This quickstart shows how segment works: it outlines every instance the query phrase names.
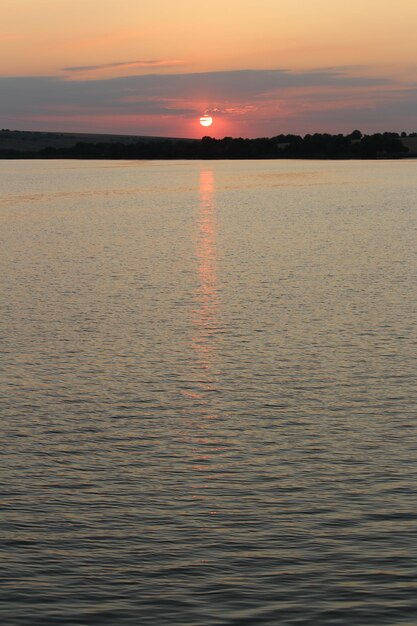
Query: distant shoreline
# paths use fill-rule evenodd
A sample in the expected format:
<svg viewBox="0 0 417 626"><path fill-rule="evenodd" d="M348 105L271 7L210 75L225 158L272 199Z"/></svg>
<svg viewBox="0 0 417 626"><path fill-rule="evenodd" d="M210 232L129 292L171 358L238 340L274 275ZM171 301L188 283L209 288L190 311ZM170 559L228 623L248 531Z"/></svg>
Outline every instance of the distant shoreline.
<svg viewBox="0 0 417 626"><path fill-rule="evenodd" d="M308 134L304 136L289 134L281 134L274 137L249 139L227 137L220 139L205 137L198 139L141 136L19 131L3 129L0 133L0 159L17 160L24 159L139 160L162 160L171 159L192 160L205 159L209 160L280 159L308 159L329 160L358 159L397 159L417 157L417 133L410 134L389 132L366 135L357 130L347 135L322 133Z"/></svg>

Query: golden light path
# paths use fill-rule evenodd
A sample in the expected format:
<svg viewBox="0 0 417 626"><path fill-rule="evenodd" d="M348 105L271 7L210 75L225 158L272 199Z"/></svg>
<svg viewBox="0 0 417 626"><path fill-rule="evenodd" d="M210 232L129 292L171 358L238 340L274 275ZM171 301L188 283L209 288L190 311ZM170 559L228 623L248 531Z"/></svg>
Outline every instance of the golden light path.
<svg viewBox="0 0 417 626"><path fill-rule="evenodd" d="M217 332L219 324L218 315L219 304L216 266L217 262L216 243L216 209L214 199L214 172L208 168L200 171L200 206L198 220L198 234L196 250L198 265L199 284L196 294L196 300L197 306L194 321L196 331L193 340L194 347L198 358L199 366L202 371L202 378L200 382L200 388L202 392L212 391L216 387L217 369L216 364L218 336Z"/></svg>
<svg viewBox="0 0 417 626"><path fill-rule="evenodd" d="M195 291L195 304L193 319L192 347L195 356L196 374L194 397L194 450L193 467L195 474L193 498L205 514L205 521L202 525L202 530L209 529L213 532L213 516L219 515L218 504L207 492L212 481L216 479L216 470L227 446L221 429L214 425L221 415L219 401L221 373L219 369L219 350L220 316L219 287L217 273L217 212L215 198L215 178L213 169L203 167L200 172L200 200L197 214L195 239L196 267L198 280Z"/></svg>
<svg viewBox="0 0 417 626"><path fill-rule="evenodd" d="M199 196L199 203L196 215L195 248L197 281L194 296L193 321L191 343L196 366L193 389L184 390L183 394L198 401L201 412L210 418L216 417L212 414L211 398L217 390L219 379L218 361L219 335L220 326L219 317L219 291L217 275L217 256L216 243L217 231L216 208L214 193L214 171L204 167L200 172Z"/></svg>

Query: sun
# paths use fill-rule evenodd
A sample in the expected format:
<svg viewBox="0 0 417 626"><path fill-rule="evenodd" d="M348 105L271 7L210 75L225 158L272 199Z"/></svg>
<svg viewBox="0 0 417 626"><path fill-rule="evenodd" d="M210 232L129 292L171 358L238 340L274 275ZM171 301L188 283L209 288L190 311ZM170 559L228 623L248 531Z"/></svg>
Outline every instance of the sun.
<svg viewBox="0 0 417 626"><path fill-rule="evenodd" d="M201 117L200 118L200 124L205 127L208 127L212 125L213 121L212 117L205 115Z"/></svg>

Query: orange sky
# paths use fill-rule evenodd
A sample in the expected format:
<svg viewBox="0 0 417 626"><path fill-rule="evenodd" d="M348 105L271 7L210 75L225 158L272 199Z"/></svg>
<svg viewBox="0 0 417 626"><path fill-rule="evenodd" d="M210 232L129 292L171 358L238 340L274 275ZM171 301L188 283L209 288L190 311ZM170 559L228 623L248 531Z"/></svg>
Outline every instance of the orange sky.
<svg viewBox="0 0 417 626"><path fill-rule="evenodd" d="M3 0L0 28L0 89L10 89L6 77L21 77L17 94L33 95L33 106L13 107L13 98L0 108L0 126L19 128L55 128L148 134L155 134L159 127L162 134L199 136L202 130L193 124L198 113L218 109L213 130L252 136L258 133L273 134L283 131L285 123L294 131L297 124L300 132L323 130L319 113L324 107L332 114L328 116L329 130L347 130L353 126L389 126L394 130L416 130L415 106L417 78L417 0L351 0L347 2L320 0L213 0L208 3L198 3L187 0L19 0ZM277 85L252 84L249 90L237 88L223 96L217 85L214 94L201 80L193 94L191 77L184 94L166 88L163 80L143 91L143 81L129 85L121 94L124 103L129 94L140 100L142 107L124 109L114 98L103 107L102 89L115 78L175 74L190 77L196 74L230 72L233 83L237 70L285 70L293 76L305 76L294 85ZM66 103L52 94L50 101L44 100L42 81L48 77L59 82L73 82L73 90ZM348 80L316 84L307 77L323 71L337 72ZM85 99L76 100L81 82L87 82L91 93L87 105ZM144 110L143 102L162 101L167 106ZM343 117L343 102L350 102L348 117ZM97 87L96 101L93 96L95 83ZM27 77L39 77L39 83Z"/></svg>

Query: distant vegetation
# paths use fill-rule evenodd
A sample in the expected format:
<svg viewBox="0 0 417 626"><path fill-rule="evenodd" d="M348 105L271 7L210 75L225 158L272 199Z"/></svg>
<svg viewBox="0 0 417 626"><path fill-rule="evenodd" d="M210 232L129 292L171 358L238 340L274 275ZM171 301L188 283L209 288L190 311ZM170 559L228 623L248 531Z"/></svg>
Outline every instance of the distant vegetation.
<svg viewBox="0 0 417 626"><path fill-rule="evenodd" d="M204 137L200 140L172 139L161 139L154 141L130 138L128 142L111 137L111 141L93 141L91 135L88 141L78 141L72 145L59 146L47 145L36 151L2 146L1 135L10 132L17 132L3 129L0 136L0 158L36 158L112 159L267 159L290 158L325 159L366 159L417 156L417 133L400 133L388 132L366 135L357 130L347 135L340 134L334 135L323 133L308 134L303 137L291 134L282 134L269 138L248 139L227 137L220 139Z"/></svg>

